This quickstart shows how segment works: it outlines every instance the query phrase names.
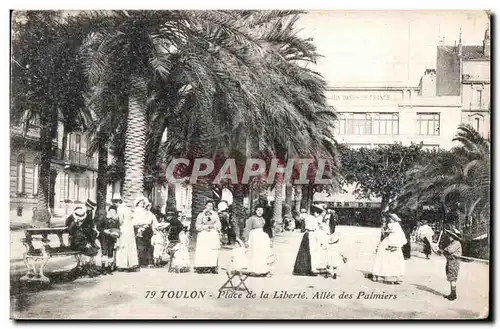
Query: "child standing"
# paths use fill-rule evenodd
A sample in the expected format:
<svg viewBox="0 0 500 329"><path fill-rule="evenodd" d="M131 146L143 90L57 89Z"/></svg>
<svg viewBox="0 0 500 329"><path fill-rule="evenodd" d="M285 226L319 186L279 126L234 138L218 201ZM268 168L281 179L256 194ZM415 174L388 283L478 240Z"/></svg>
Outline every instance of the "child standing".
<svg viewBox="0 0 500 329"><path fill-rule="evenodd" d="M189 248L189 239L187 234L184 230L179 233L179 242L172 249L172 254L170 271L178 272L183 273L190 271L190 260L188 246Z"/></svg>
<svg viewBox="0 0 500 329"><path fill-rule="evenodd" d="M162 232L158 229L156 229L152 238L151 239L151 243L153 247L153 266L157 268L160 264L161 257L162 255L164 250L165 238Z"/></svg>
<svg viewBox="0 0 500 329"><path fill-rule="evenodd" d="M342 263L347 263L347 259L341 252L339 243L340 235L339 233L332 233L328 241L328 244L326 256L326 262L327 274L325 277L331 276L335 280L337 277L337 269Z"/></svg>
<svg viewBox="0 0 500 329"><path fill-rule="evenodd" d="M440 251L442 252L446 259L446 265L445 270L447 279L450 283L450 289L451 291L449 295L444 297L451 301L455 300L457 298L456 289L456 283L459 271L460 265L459 259L462 254L461 238L461 234L459 230L453 227L449 229L445 229L445 233L446 233L441 245L443 246Z"/></svg>

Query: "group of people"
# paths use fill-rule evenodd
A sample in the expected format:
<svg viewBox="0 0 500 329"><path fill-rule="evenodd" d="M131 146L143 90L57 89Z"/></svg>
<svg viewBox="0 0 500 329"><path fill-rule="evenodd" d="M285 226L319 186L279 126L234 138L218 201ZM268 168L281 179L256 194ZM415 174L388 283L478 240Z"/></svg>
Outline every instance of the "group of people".
<svg viewBox="0 0 500 329"><path fill-rule="evenodd" d="M268 221L264 216L265 212L265 207L258 204L255 208L255 214L249 217L246 221L241 241L237 235L231 235L230 241L234 241L240 244L240 248L244 248L244 256L247 261L244 266L247 272L257 275L265 275L270 274L270 265L269 258L271 254L271 245L272 233L266 229ZM215 204L213 200L206 200L205 209L197 216L195 226L197 233L197 238L194 259L194 270L199 273L209 272L218 273L218 262L219 250L221 246L221 242L220 234L222 227L220 216L215 209Z"/></svg>
<svg viewBox="0 0 500 329"><path fill-rule="evenodd" d="M304 234L297 255L293 271L293 275L302 275L313 276L321 274L336 279L337 275L336 271L341 264L346 263L347 259L339 246L340 237L339 233L332 232L329 221L325 221L323 215L324 209L314 204L311 208L312 215L304 214L303 219ZM402 249L408 242L405 234L400 224L401 219L397 214L387 211L383 212L383 223L380 241L377 247L371 273L372 280L390 284L401 284L405 273L405 257ZM424 253L429 260L431 252L444 255L447 260L445 270L447 279L450 283L450 294L445 297L451 301L457 299L456 288L456 283L460 266L459 260L462 254L460 231L451 225L441 231L437 242L433 242L434 231L428 224L428 220L422 220L417 226L415 233L416 240L424 245Z"/></svg>
<svg viewBox="0 0 500 329"><path fill-rule="evenodd" d="M105 218L95 218L96 203L89 199L86 201L85 208L76 207L73 212L66 220L65 224L68 229L70 247L81 252L86 257L82 268L87 275L92 276L100 274L111 274L115 271L138 271L140 267L151 266L159 266L162 258L170 257L171 261L170 268L184 270L190 266L186 256L188 252L188 244L187 229L177 216L177 212L173 209L165 209L160 214L156 215L151 212L151 204L147 198L138 196L131 210L124 204L120 195L115 194L112 199L112 204L108 209ZM101 265L100 270L95 262L95 258L101 250Z"/></svg>
<svg viewBox="0 0 500 329"><path fill-rule="evenodd" d="M114 195L105 219L97 220L94 215L96 203L89 199L86 203L86 210L78 206L65 222L68 229L70 246L86 256L83 268L88 275L111 274L115 271L136 271L145 266L160 266L161 262L166 259L170 262L169 268L178 272L188 272L191 267L189 247L188 227L180 221L175 210L164 207L159 216L152 213L150 201L143 197L137 197L131 210L126 206L119 195ZM196 218L194 225L196 232L196 246L194 254L194 270L198 273L211 272L218 273L219 250L221 246L221 236L223 232L228 235L228 243L240 243L244 247L249 266L247 270L259 275L265 275L270 273L268 262L271 246L272 231L266 229L269 220L264 218L265 206L257 206L254 215L247 219L241 241L233 228L236 226L229 217L224 217L227 208L221 207L216 211L214 200L208 200L203 211ZM95 263L95 258L101 250L101 269Z"/></svg>
<svg viewBox="0 0 500 329"><path fill-rule="evenodd" d="M383 215L385 220L382 226L382 232L381 241L377 248L372 273L372 279L375 281L381 281L387 283L394 283L398 284L402 282L405 271L405 259L401 248L408 243L400 224L401 220L395 213L387 213ZM450 285L450 294L445 297L451 301L457 299L456 290L456 283L460 266L459 260L462 255L461 238L461 232L451 224L442 230L436 242L433 242L434 230L428 225L428 221L425 219L418 223L415 233L416 241L421 242L424 246L423 252L429 260L432 252L443 255L446 259L445 273Z"/></svg>
<svg viewBox="0 0 500 329"><path fill-rule="evenodd" d="M308 215L306 209L302 208L299 213L294 215L293 218L285 218L285 230L289 231L293 231L299 229L303 234L305 231L305 219ZM336 214L335 210L331 209L325 209L319 205L321 213L320 216L323 223L328 223L330 234L335 233L335 228L338 223L339 219L337 214Z"/></svg>
<svg viewBox="0 0 500 329"><path fill-rule="evenodd" d="M335 232L335 219L333 211L326 211L320 206L314 204L311 208L312 215L308 215L304 209L301 210L301 218L302 230L304 233L297 255L293 271L293 275L302 275L311 276L320 274L324 274L326 277L337 278L337 269L342 263L346 263L347 259L343 254L340 247L340 234Z"/></svg>

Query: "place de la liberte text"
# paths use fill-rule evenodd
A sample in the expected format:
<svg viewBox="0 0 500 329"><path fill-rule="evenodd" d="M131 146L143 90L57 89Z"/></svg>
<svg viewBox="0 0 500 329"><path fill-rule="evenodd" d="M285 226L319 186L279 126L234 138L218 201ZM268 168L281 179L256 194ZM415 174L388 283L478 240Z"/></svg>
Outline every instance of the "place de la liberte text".
<svg viewBox="0 0 500 329"><path fill-rule="evenodd" d="M353 293L349 293L344 291L337 292L333 291L321 291L299 292L291 293L285 290L263 291L258 292L248 291L250 292L239 291L235 292L227 290L225 291L219 291L216 296L219 299L289 299L301 300L308 299L313 299L322 300L331 299L350 300L354 299L377 300L393 300L397 299L397 295L384 292L385 291L358 291ZM179 291L171 291L166 290L162 291L147 291L145 297L149 299L203 299L207 297L216 297L204 290L197 291L189 291L185 290Z"/></svg>

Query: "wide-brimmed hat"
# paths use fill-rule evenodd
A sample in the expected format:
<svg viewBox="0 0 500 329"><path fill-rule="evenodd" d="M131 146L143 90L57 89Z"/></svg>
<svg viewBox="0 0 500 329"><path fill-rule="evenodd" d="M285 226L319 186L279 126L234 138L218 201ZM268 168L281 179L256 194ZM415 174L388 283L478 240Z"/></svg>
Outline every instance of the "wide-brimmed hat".
<svg viewBox="0 0 500 329"><path fill-rule="evenodd" d="M92 201L89 197L86 201L85 205L93 209L95 209L97 205L96 202Z"/></svg>
<svg viewBox="0 0 500 329"><path fill-rule="evenodd" d="M86 217L86 213L84 209L81 207L76 207L73 212L73 217L77 220L81 220L85 218Z"/></svg>
<svg viewBox="0 0 500 329"><path fill-rule="evenodd" d="M338 242L340 238L340 234L338 233L334 233L330 235L328 242L330 244L334 244Z"/></svg>
<svg viewBox="0 0 500 329"><path fill-rule="evenodd" d="M317 212L321 212L320 213L324 211L323 207L320 205L312 205L310 209L311 211L311 213Z"/></svg>
<svg viewBox="0 0 500 329"><path fill-rule="evenodd" d="M228 209L228 202L224 200L220 201L217 207L219 211L224 211Z"/></svg>
<svg viewBox="0 0 500 329"><path fill-rule="evenodd" d="M461 231L454 227L450 227L449 229L445 229L446 234L447 233L453 237L459 240L463 239L462 238L461 235L462 237Z"/></svg>
<svg viewBox="0 0 500 329"><path fill-rule="evenodd" d="M393 220L397 222L401 222L401 218L397 215L393 213L389 213L388 216L391 220Z"/></svg>

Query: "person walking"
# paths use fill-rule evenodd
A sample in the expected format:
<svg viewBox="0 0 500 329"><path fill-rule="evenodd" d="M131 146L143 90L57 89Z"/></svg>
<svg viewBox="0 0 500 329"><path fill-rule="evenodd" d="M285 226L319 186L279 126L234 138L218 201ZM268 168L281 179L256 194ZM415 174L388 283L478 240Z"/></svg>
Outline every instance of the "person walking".
<svg viewBox="0 0 500 329"><path fill-rule="evenodd" d="M336 214L335 210L331 209L329 210L330 214L329 221L330 234L331 234L335 233L336 227L337 224L339 219L337 214Z"/></svg>
<svg viewBox="0 0 500 329"><path fill-rule="evenodd" d="M115 205L111 205L108 210L106 218L98 223L97 227L100 233L99 236L99 240L101 247L101 274L112 274L114 267L115 263L114 259L115 253L115 246L120 234L119 229L120 225L117 213L117 208Z"/></svg>
<svg viewBox="0 0 500 329"><path fill-rule="evenodd" d="M431 259L430 258L432 251L431 242L432 244L432 238L434 234L434 232L432 228L428 225L428 221L427 219L423 219L419 224L420 224L417 230L416 237L417 240L423 243L424 247L423 248L423 253L425 254L426 258L427 259Z"/></svg>
<svg viewBox="0 0 500 329"><path fill-rule="evenodd" d="M201 273L205 271L209 270L213 273L218 273L218 254L220 246L220 241L219 232L221 229L221 225L219 217L217 213L214 209L214 201L209 199L206 203L205 208L197 217L195 225L196 231L198 232L196 244L194 268L197 273Z"/></svg>
<svg viewBox="0 0 500 329"><path fill-rule="evenodd" d="M255 214L247 219L243 236L243 241L248 249L247 253L249 266L248 269L253 275L264 276L270 273L270 269L268 264L268 260L271 253L271 241L268 235L264 232L265 220L263 216L264 212L264 206L258 204L255 209Z"/></svg>
<svg viewBox="0 0 500 329"><path fill-rule="evenodd" d="M124 205L121 197L118 193L112 196L112 202L117 208L117 215L120 226L120 232L121 234L118 240L118 247L116 253L116 265L119 271L135 271L139 270L139 265L136 242L134 228L134 224L132 215L125 204Z"/></svg>
<svg viewBox="0 0 500 329"><path fill-rule="evenodd" d="M461 232L453 226L449 228L444 230L445 233L438 245L438 253L443 254L446 259L445 271L447 279L450 284L450 294L444 297L451 301L457 299L456 286L457 281L460 268L460 260L459 260L462 255Z"/></svg>
<svg viewBox="0 0 500 329"><path fill-rule="evenodd" d="M402 220L395 214L391 213L391 214L386 215L388 220L386 236L378 246L372 270L372 277L373 281L378 281L386 283L393 283L398 284L402 282L402 279L405 273L405 266L404 259L401 248L407 241L399 223Z"/></svg>
<svg viewBox="0 0 500 329"><path fill-rule="evenodd" d="M321 233L317 235L318 226L321 219L321 214L323 209L314 205L310 207L313 214L304 216L304 228L305 232L302 239L296 258L295 264L293 270L293 275L314 276L318 274L322 268L322 263L325 259L324 254L321 253L322 249L321 242L322 244Z"/></svg>

